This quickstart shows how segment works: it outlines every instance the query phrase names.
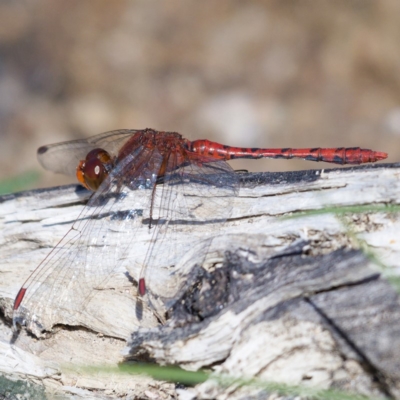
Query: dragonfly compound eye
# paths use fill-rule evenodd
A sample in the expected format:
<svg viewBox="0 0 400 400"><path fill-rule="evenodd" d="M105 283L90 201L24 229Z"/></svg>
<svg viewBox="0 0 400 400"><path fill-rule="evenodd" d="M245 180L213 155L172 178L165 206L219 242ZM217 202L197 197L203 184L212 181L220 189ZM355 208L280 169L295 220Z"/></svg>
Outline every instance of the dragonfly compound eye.
<svg viewBox="0 0 400 400"><path fill-rule="evenodd" d="M96 191L107 176L111 168L111 164L112 164L110 155L106 151L102 149L94 149L88 153L85 160L81 161L77 169L77 178L87 189L91 190Z"/></svg>

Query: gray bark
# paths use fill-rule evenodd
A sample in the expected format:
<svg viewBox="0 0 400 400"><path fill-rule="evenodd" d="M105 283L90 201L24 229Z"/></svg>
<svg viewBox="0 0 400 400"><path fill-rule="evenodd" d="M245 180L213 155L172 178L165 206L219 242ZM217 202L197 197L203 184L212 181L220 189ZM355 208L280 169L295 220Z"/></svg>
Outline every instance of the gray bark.
<svg viewBox="0 0 400 400"><path fill-rule="evenodd" d="M268 398L269 394L258 389L233 385L223 387L209 381L190 389L176 389L174 384L118 374L90 375L76 365L114 365L125 360L151 360L159 364L175 365L191 370L204 369L237 377L255 376L263 380L328 389L333 388L371 396L400 397L400 308L397 291L387 280L387 276L398 276L400 267L399 214L373 209L374 205L398 204L400 197L400 164L391 164L331 170L316 170L286 173L241 174L241 191L234 201L233 212L225 223L207 227L207 247L198 245L203 227L192 229L183 242L191 248L185 260L177 260L175 274L160 273L143 300L136 295L138 271L134 268L127 273L123 262L83 308L73 314L73 319L62 310L45 325L45 333L32 325L31 330L40 340L24 328L16 335L11 332L12 307L14 299L23 282L65 234L84 206L89 194L75 185L2 196L0 203L0 267L1 347L0 370L2 378L31 384L30 390L39 390L42 384L46 393L61 393L68 398L114 398L125 395L166 398ZM287 219L282 217L325 207L372 206L362 213L349 212L339 217L331 212ZM135 240L144 245L146 231L138 230ZM195 256L197 251L205 251L200 258ZM66 363L74 365L72 369L65 368ZM168 309L162 299L168 299Z"/></svg>

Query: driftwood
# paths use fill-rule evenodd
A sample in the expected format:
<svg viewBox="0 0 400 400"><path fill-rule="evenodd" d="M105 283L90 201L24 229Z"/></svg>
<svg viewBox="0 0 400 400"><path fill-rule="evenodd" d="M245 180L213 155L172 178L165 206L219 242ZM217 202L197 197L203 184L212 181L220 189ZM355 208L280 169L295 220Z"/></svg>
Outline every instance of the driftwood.
<svg viewBox="0 0 400 400"><path fill-rule="evenodd" d="M164 284L172 307L168 309L151 297L138 298L135 270L129 274L121 267L93 297L85 308L67 320L62 311L45 331L30 327L39 340L25 328L12 334L12 307L15 296L26 278L67 231L87 200L89 193L75 185L3 196L0 200L0 277L1 336L0 345L0 399L6 389L40 393L62 393L68 398L115 398L126 395L131 398L250 398L268 398L268 392L260 393L261 389L233 385L223 387L212 381L189 388L176 388L174 384L154 381L150 378L111 374L91 374L79 369L79 365L111 365L130 360L145 360L164 365L176 365L189 370L205 369L238 377L256 377L269 381L323 388L333 388L371 396L400 397L400 305L397 293L384 277L385 273L396 275L400 267L399 214L371 207L397 204L400 198L400 164L392 164L330 170L315 170L286 173L241 174L242 188L235 200L232 216L223 226L215 224L207 242L207 252L200 261L189 257L182 264L183 278L161 273L160 279L178 279ZM294 218L281 218L304 211L352 205L372 205L362 213L348 212L340 217L330 212ZM193 237L192 254L196 253L198 237ZM380 263L373 262L369 252Z"/></svg>

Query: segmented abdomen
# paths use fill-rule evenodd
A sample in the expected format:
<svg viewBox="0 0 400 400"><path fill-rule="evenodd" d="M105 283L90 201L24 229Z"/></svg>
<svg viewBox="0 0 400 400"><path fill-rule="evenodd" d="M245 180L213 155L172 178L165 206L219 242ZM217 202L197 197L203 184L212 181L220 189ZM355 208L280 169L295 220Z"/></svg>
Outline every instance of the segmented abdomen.
<svg viewBox="0 0 400 400"><path fill-rule="evenodd" d="M291 148L271 149L249 148L243 148L227 146L206 140L198 140L191 142L190 151L213 158L227 160L241 158L251 158L255 159L262 158L282 158L286 159L297 158L305 159L311 161L322 161L339 164L358 164L378 161L387 158L387 154L382 152L378 152L367 149L362 149L358 147L346 148L315 148L295 149Z"/></svg>

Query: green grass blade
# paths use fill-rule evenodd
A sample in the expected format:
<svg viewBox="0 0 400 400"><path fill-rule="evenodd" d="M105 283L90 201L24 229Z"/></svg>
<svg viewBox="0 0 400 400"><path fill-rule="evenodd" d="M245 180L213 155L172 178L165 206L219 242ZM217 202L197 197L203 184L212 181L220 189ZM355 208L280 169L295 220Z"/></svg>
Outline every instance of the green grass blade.
<svg viewBox="0 0 400 400"><path fill-rule="evenodd" d="M276 393L280 395L293 396L303 396L310 399L331 400L371 400L374 398L361 395L348 393L339 390L321 389L302 386L292 386L281 383L273 382L269 382L256 378L233 377L228 375L217 374L200 370L195 372L187 371L177 367L165 366L159 366L155 364L132 363L123 364L118 367L99 367L95 366L79 368L79 370L97 374L100 372L108 374L114 373L119 374L121 373L138 375L143 374L159 380L183 384L187 386L192 386L210 380L223 387L228 387L233 385L236 387L247 387L255 389L260 389L270 393ZM67 369L74 369L74 366Z"/></svg>

